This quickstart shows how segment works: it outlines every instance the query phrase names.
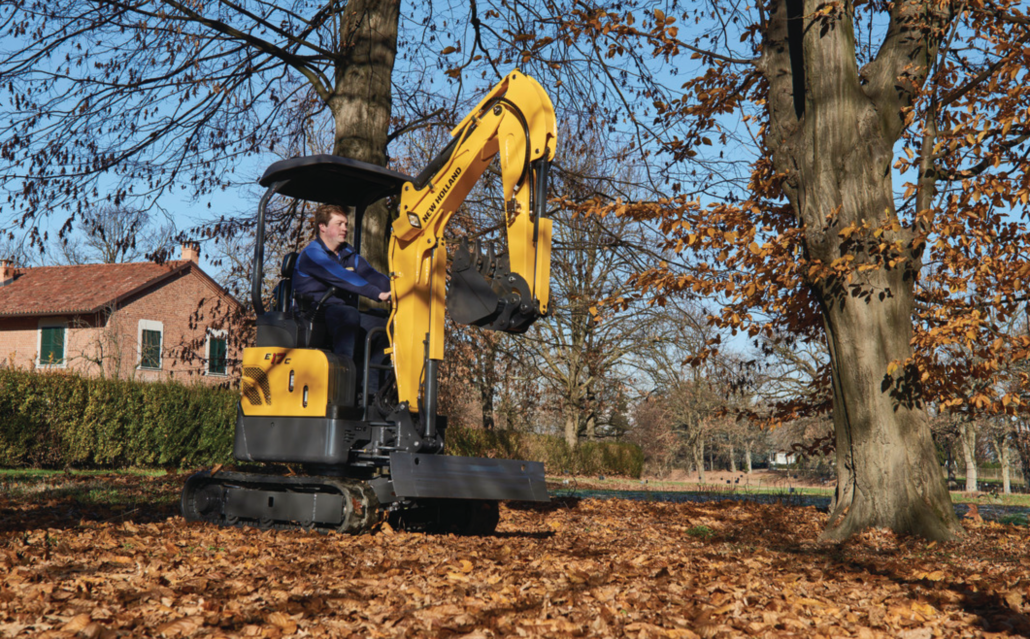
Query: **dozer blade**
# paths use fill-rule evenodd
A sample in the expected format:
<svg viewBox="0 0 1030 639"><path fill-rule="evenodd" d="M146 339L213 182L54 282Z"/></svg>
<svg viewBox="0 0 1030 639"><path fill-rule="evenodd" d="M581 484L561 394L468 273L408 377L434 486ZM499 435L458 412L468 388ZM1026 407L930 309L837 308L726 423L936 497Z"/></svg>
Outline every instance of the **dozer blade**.
<svg viewBox="0 0 1030 639"><path fill-rule="evenodd" d="M541 462L404 453L395 452L390 454L390 469L394 493L400 498L435 498L534 501L549 501L544 474L544 466Z"/></svg>

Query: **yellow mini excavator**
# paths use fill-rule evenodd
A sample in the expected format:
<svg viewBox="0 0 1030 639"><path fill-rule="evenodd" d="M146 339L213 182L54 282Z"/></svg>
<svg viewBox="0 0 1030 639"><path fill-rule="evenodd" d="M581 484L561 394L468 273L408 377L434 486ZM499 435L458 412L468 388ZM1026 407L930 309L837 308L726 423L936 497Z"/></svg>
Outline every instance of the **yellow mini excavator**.
<svg viewBox="0 0 1030 639"><path fill-rule="evenodd" d="M251 294L257 317L256 345L244 349L240 401L234 441L234 458L250 466L239 471L195 474L187 480L180 503L185 519L227 526L251 526L359 533L387 516L396 525L473 534L492 533L498 521L498 500L547 501L543 463L443 455L447 419L437 414L437 369L444 356L444 310L455 322L519 334L548 312L551 230L545 207L549 168L556 148L556 118L550 99L537 81L513 70L454 128L450 142L415 179L392 170L336 156L322 155L294 158L272 164L259 181L267 189L259 204ZM318 300L294 298L292 276L297 253L287 255L267 313L262 298L265 212L271 198L276 195L355 208L354 247L360 247L361 216L369 205L387 196L399 196L399 215L393 224L389 248L389 267L394 304L386 328L391 363L377 366L369 361L378 328L365 335L363 354L352 359L335 355L327 344L324 307L334 288ZM508 249L505 253L474 239L445 245L442 237L448 222L495 156L500 159ZM371 374L391 378L374 397L365 392Z"/></svg>

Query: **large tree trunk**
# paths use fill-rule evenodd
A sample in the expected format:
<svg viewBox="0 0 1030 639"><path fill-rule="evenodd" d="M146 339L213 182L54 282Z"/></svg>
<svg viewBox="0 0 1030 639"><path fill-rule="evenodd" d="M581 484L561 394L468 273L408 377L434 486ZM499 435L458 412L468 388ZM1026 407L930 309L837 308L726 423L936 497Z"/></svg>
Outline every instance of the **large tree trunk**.
<svg viewBox="0 0 1030 639"><path fill-rule="evenodd" d="M963 456L965 468L965 492L976 492L978 489L978 483L976 457L975 453L976 449L976 424L970 419L963 419L959 427L960 440L962 444Z"/></svg>
<svg viewBox="0 0 1030 639"><path fill-rule="evenodd" d="M334 91L328 102L335 124L334 154L385 167L387 159L386 152L392 104L391 78L396 54L400 0L349 0L340 20L340 60L336 66ZM362 253L374 267L382 272L388 271L388 228L390 221L385 203L381 202L367 209L362 228Z"/></svg>
<svg viewBox="0 0 1030 639"><path fill-rule="evenodd" d="M1008 445L1003 439L999 446L999 455L1002 471L1003 494L1011 494L1011 475L1010 471L1011 467L1011 463Z"/></svg>
<svg viewBox="0 0 1030 639"><path fill-rule="evenodd" d="M735 455L735 448L731 443L728 448L729 456L729 471L735 473L737 470Z"/></svg>
<svg viewBox="0 0 1030 639"><path fill-rule="evenodd" d="M1011 494L1011 456L1008 444L1008 432L1000 432L991 440L997 454L1001 468L1003 488L1003 494Z"/></svg>
<svg viewBox="0 0 1030 639"><path fill-rule="evenodd" d="M937 458L926 412L905 384L912 382L909 370L895 378L887 373L890 364L910 357L912 290L898 273L871 272L864 284L890 294L865 299L823 290L823 300L832 371L838 463L838 495L825 537L843 539L868 527L885 527L934 539L948 539L957 531L957 521Z"/></svg>
<svg viewBox="0 0 1030 639"><path fill-rule="evenodd" d="M566 443L570 449L574 449L578 446L579 438L579 419L578 410L573 406L568 406L565 411L565 437Z"/></svg>
<svg viewBox="0 0 1030 639"><path fill-rule="evenodd" d="M1023 479L1024 490L1030 490L1030 423L1024 419L1020 419L1014 423L1011 442L1017 453L1020 464L1020 469Z"/></svg>
<svg viewBox="0 0 1030 639"><path fill-rule="evenodd" d="M745 442L745 466L746 474L751 475L753 471L752 462L752 446L751 442Z"/></svg>
<svg viewBox="0 0 1030 639"><path fill-rule="evenodd" d="M829 16L818 13L819 0L774 0L759 68L769 83L770 124L766 139L776 172L784 176L781 186L797 216L808 260L825 268L814 270L808 285L822 310L831 363L834 416L838 461L838 485L825 538L841 540L868 527L884 527L933 539L950 539L960 531L931 436L929 419L918 399L918 372L891 367L911 356L914 281L918 274L922 247L915 233L897 223L890 172L894 144L903 131L903 110L910 105L912 88L923 84L930 54L917 20L940 18L928 4L899 0L893 4L891 26L875 62L858 74L850 2ZM880 264L876 252L880 245L903 247L904 261Z"/></svg>
<svg viewBox="0 0 1030 639"><path fill-rule="evenodd" d="M693 446L693 461L697 470L699 478L699 482L703 484L706 483L706 478L704 454L704 440L702 437L698 437Z"/></svg>

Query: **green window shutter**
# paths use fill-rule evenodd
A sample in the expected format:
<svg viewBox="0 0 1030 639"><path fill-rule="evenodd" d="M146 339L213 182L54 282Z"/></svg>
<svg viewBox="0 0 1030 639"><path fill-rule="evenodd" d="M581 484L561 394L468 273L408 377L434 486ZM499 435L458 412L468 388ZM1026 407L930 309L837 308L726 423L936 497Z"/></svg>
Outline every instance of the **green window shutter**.
<svg viewBox="0 0 1030 639"><path fill-rule="evenodd" d="M50 361L52 357L53 341L53 329L48 327L46 328L41 328L41 336L39 360L42 365Z"/></svg>
<svg viewBox="0 0 1030 639"><path fill-rule="evenodd" d="M217 374L221 375L226 373L226 356L227 350L226 339L211 337L209 339L208 368L209 374Z"/></svg>
<svg viewBox="0 0 1030 639"><path fill-rule="evenodd" d="M140 368L148 368L157 369L161 367L161 332L153 330L142 330L141 341L141 353Z"/></svg>
<svg viewBox="0 0 1030 639"><path fill-rule="evenodd" d="M53 341L53 345L52 350L54 363L64 363L65 357L65 328L61 327L55 327L52 329Z"/></svg>
<svg viewBox="0 0 1030 639"><path fill-rule="evenodd" d="M64 364L64 351L65 331L65 327L53 326L51 327L41 327L40 365Z"/></svg>

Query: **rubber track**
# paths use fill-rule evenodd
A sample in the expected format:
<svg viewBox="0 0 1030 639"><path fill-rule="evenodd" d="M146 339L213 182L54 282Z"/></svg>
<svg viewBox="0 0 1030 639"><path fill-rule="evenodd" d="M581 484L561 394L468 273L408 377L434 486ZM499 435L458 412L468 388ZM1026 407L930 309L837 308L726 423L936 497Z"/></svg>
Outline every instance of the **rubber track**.
<svg viewBox="0 0 1030 639"><path fill-rule="evenodd" d="M187 521L201 521L225 527L235 527L250 526L265 530L301 530L325 533L335 532L349 534L360 534L369 530L378 522L381 516L378 500L371 486L360 480L341 478L306 476L285 476L223 472L212 477L208 470L192 475L186 482L181 499L181 511ZM306 492L347 495L343 522L338 527L314 524L303 525L299 522L244 519L229 521L224 515L225 507L224 498L225 492L221 491L222 501L207 517L201 513L197 501L199 490L213 485L245 489L281 491L286 492L290 489L304 488Z"/></svg>

